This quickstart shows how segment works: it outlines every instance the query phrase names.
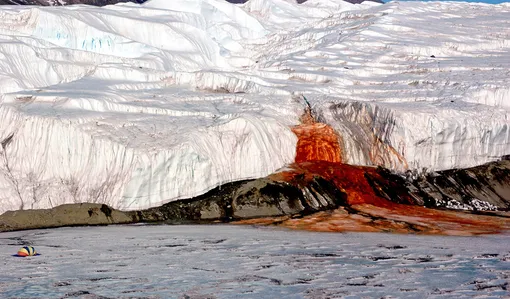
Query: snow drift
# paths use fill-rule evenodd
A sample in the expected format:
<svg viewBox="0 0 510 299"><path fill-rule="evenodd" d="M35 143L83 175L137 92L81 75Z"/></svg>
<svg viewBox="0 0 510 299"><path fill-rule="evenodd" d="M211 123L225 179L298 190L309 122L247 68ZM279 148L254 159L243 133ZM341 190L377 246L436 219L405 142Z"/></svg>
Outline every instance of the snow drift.
<svg viewBox="0 0 510 299"><path fill-rule="evenodd" d="M279 0L252 0L240 7L218 0L152 0L144 4L124 3L100 8L91 6L41 7L0 6L0 187L0 211L49 207L71 202L102 202L126 210L148 208L181 198L196 196L226 182L265 176L294 161L297 139L292 130L307 106L302 96L306 97L315 117L333 127L340 138L344 162L365 165L381 165L397 170L429 168L434 170L472 166L496 159L510 152L510 75L510 27L507 21L510 4L492 5L457 3L393 3L382 5L367 2L357 5L339 1L310 0L301 5Z"/></svg>

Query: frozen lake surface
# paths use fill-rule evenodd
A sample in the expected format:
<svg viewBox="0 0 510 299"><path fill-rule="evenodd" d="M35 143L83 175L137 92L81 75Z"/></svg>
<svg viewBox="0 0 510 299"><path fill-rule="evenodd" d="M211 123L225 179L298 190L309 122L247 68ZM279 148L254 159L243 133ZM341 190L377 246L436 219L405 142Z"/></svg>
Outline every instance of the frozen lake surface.
<svg viewBox="0 0 510 299"><path fill-rule="evenodd" d="M363 298L470 298L474 297L493 298L508 298L510 294L510 235L471 237L449 237L356 233L336 234L281 230L276 228L221 225L159 226L137 226L84 227L0 233L0 298ZM11 256L23 245L32 245L42 254L36 257L20 258Z"/></svg>

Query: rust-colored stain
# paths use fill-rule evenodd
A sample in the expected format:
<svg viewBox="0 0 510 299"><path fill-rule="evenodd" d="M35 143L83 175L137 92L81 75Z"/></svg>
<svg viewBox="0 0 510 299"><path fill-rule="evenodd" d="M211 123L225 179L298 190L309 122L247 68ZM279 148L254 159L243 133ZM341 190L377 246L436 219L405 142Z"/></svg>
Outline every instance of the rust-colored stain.
<svg viewBox="0 0 510 299"><path fill-rule="evenodd" d="M345 207L340 207L332 211L320 212L300 218L283 217L256 219L240 222L252 224L276 224L289 228L314 231L335 232L355 231L360 232L380 232L451 235L472 235L496 233L510 230L510 212L501 212L497 215L479 215L461 211L432 209L405 203L406 198L406 194L400 194L400 198L404 203L396 203L379 196L367 179L367 175L382 182L386 180L377 173L376 168L325 162L306 162L292 165L293 170L277 173L270 176L271 179L296 184L300 180L310 180L315 176L320 176L331 181L347 195L347 202ZM393 182L386 182L389 186ZM409 203L413 202L408 198Z"/></svg>
<svg viewBox="0 0 510 299"><path fill-rule="evenodd" d="M302 124L292 128L292 130L298 138L295 161L297 163L311 161L342 162L342 151L340 145L340 138L333 128L326 124L315 122L311 114L310 110L306 110L301 119Z"/></svg>
<svg viewBox="0 0 510 299"><path fill-rule="evenodd" d="M298 136L298 143L297 145L295 162L318 161L337 162L341 162L342 160L341 150L338 136L331 127L320 123L315 123L313 124L303 125L297 126L292 129L294 133Z"/></svg>
<svg viewBox="0 0 510 299"><path fill-rule="evenodd" d="M477 215L460 212L428 209L414 206L402 209L398 208L394 209L385 208L372 205L359 205L351 207L349 212L344 207L328 212L321 212L298 219L290 219L280 220L280 225L285 227L304 230L328 232L343 232L347 231L366 232L380 232L426 234L467 236L473 235L498 233L509 230L508 214L504 217Z"/></svg>
<svg viewBox="0 0 510 299"><path fill-rule="evenodd" d="M433 209L412 205L413 200L406 191L398 192L403 188L385 178L373 167L357 166L342 164L342 152L340 146L340 138L330 126L315 122L305 114L302 118L303 124L292 129L298 138L296 159L290 170L270 175L271 179L297 185L302 181L312 180L314 176L320 176L334 183L338 189L347 195L346 206L332 211L322 212L296 219L285 217L269 218L246 220L238 223L257 224L276 224L290 228L316 231L337 232L349 231L457 235L471 235L495 233L510 229L509 212L501 212L497 215L480 215L459 211ZM378 186L390 187L398 197L398 203L382 197ZM377 181L378 185L370 184L369 177L372 182Z"/></svg>
<svg viewBox="0 0 510 299"><path fill-rule="evenodd" d="M349 205L366 204L370 204L385 207L393 207L395 203L377 195L367 179L367 175L373 178L378 178L381 182L386 180L375 170L377 169L373 167L357 166L339 163L333 163L322 161L313 161L315 162L295 163L291 166L293 170L279 173L270 176L273 180L292 181L298 175L310 180L315 176L320 176L332 182L342 191L347 194L347 201ZM412 203L410 197L407 202Z"/></svg>

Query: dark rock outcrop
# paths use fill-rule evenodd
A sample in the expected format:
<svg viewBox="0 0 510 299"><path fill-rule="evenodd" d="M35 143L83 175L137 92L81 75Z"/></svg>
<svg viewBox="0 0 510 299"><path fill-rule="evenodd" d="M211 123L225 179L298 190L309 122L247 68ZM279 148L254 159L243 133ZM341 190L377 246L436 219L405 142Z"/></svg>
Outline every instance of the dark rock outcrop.
<svg viewBox="0 0 510 299"><path fill-rule="evenodd" d="M271 176L277 180L291 182L297 177L302 177L307 181L311 177L319 175L331 183L346 196L345 204L334 210L316 213L301 217L285 217L245 220L240 222L247 224L276 224L291 228L331 232L356 231L458 235L472 235L503 232L510 230L510 215L508 211L510 184L510 163L506 161L495 162L468 169L444 171L415 178L393 173L383 168L366 167L319 161L293 164L292 170ZM439 194L429 195L432 190L441 189ZM428 182L425 187L419 183Z"/></svg>
<svg viewBox="0 0 510 299"><path fill-rule="evenodd" d="M305 216L319 211L330 210L344 204L346 195L340 191L330 182L320 177L314 177L311 181L293 182L294 184L275 181L267 178L229 183L216 188L198 197L171 202L162 206L139 211L132 211L124 212L115 210L104 204L67 204L52 209L36 210L10 211L0 215L0 231L66 226L95 225L148 222L171 223L175 224L180 223L227 222L244 219L290 215Z"/></svg>
<svg viewBox="0 0 510 299"><path fill-rule="evenodd" d="M302 218L308 229L334 231L384 231L422 233L472 234L493 232L510 229L510 216L508 212L510 204L510 161L503 160L468 169L451 170L414 177L393 173L383 168L365 167L322 161L294 164L287 170L265 178L228 183L197 197L171 202L162 206L139 211L120 212L104 204L69 204L46 210L11 211L0 215L0 231L80 225L101 225L127 223L188 223L245 221L251 219L269 219L264 223L293 223L288 226L303 228L303 224L297 224ZM467 211L455 212L451 209L462 209Z"/></svg>
<svg viewBox="0 0 510 299"><path fill-rule="evenodd" d="M311 181L290 183L274 181L268 178L232 183L218 187L201 196L195 198L173 202L158 207L136 212L136 221L143 222L157 222L208 221L217 220L225 222L261 217L270 217L288 215L306 215L325 210L333 209L345 203L346 195L339 190L330 182L320 177L314 177Z"/></svg>
<svg viewBox="0 0 510 299"><path fill-rule="evenodd" d="M410 195L413 200L411 204L420 205L433 208L443 208L480 211L481 210L498 210L505 211L510 210L510 160L502 160L495 162L489 163L479 166L466 169L456 169L430 173L414 178L403 179L400 175L392 174L387 170L379 168L378 172L389 180L393 186L389 188L388 183L384 183L380 188L383 191L381 195L393 201L398 202L402 201L402 193Z"/></svg>
<svg viewBox="0 0 510 299"><path fill-rule="evenodd" d="M133 218L128 213L115 210L103 204L96 204L85 203L81 204L67 204L56 207L52 209L9 211L0 216L0 231L8 231L28 229L45 228L68 226L101 225L131 223Z"/></svg>

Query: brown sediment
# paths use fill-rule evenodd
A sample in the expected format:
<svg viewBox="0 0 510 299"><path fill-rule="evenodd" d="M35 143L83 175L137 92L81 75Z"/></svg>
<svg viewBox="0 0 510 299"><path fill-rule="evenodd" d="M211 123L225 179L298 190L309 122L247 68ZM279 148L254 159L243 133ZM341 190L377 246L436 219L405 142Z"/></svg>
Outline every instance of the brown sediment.
<svg viewBox="0 0 510 299"><path fill-rule="evenodd" d="M380 232L426 234L467 236L472 235L501 233L510 229L510 225L507 217L501 217L477 215L455 211L435 210L416 206L408 208L397 207L389 208L365 204L351 206L348 211L343 207L330 212L321 212L298 219L289 219L279 222L281 226L297 229L327 232L343 232L347 231L366 232Z"/></svg>
<svg viewBox="0 0 510 299"><path fill-rule="evenodd" d="M334 183L338 189L347 194L347 204L351 205L364 204L369 204L386 207L393 207L395 203L377 195L367 177L375 178L381 181L388 181L380 175L375 167L357 166L339 163L333 163L322 161L313 161L315 162L296 163L290 166L294 170L277 173L270 176L271 180L292 182L297 177L302 177L308 180L315 176L319 176ZM408 204L413 202L410 197L406 198L406 194L403 194L401 200ZM393 182L387 182L389 186Z"/></svg>
<svg viewBox="0 0 510 299"><path fill-rule="evenodd" d="M510 230L510 212L501 212L497 215L480 215L468 212L460 211L432 209L421 206L413 205L411 197L403 191L399 196L402 203L396 203L380 196L366 178L369 177L377 179L381 184L386 180L386 185L391 186L393 182L388 181L378 173L376 168L324 162L292 164L293 170L278 173L270 176L271 179L295 184L300 181L306 181L319 176L331 181L343 192L347 194L346 205L331 211L323 211L299 218L284 217L255 219L243 221L240 223L265 225L272 224L277 224L284 227L304 230L328 232L344 232L348 231L363 232L380 232L452 235L472 235L497 233Z"/></svg>
<svg viewBox="0 0 510 299"><path fill-rule="evenodd" d="M326 163L319 163L308 163L296 164L293 167L299 175L307 172L308 176L319 175L331 181L341 190L347 194L347 204L350 208L355 210L358 214L362 213L379 218L404 221L419 224L423 221L423 224L435 225L437 222L446 224L447 223L463 225L465 228L479 225L494 224L495 228L500 227L502 223L510 227L510 222L506 219L500 217L484 216L455 211L449 211L427 208L413 204L413 199L403 190L399 193L397 189L402 186L392 186L394 183L381 176L377 169L372 167L356 166L344 164ZM380 196L369 182L367 178L371 178L379 181L381 185L390 186L398 195L400 203L394 202ZM289 172L285 176L292 176Z"/></svg>

